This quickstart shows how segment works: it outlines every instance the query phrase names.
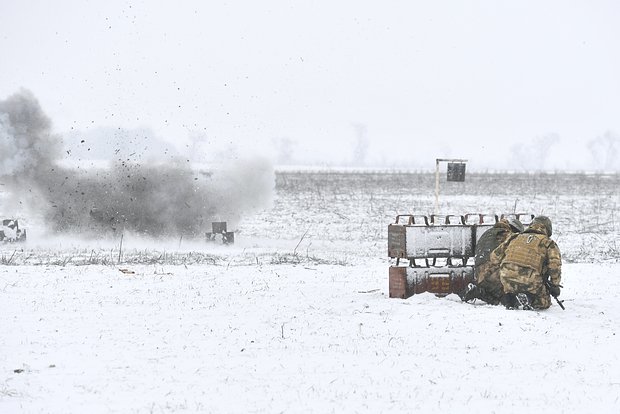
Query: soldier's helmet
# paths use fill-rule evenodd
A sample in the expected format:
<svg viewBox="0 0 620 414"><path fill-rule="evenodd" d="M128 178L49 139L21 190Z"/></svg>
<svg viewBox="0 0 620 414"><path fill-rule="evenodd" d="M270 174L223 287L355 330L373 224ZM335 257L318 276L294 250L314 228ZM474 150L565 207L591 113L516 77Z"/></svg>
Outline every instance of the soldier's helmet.
<svg viewBox="0 0 620 414"><path fill-rule="evenodd" d="M537 216L532 220L532 224L535 223L539 223L545 226L548 237L552 235L552 223L550 219L546 216Z"/></svg>
<svg viewBox="0 0 620 414"><path fill-rule="evenodd" d="M506 219L508 223L515 232L519 232L520 233L524 231L524 227L522 223L515 217L513 216L508 216L510 217L506 217Z"/></svg>

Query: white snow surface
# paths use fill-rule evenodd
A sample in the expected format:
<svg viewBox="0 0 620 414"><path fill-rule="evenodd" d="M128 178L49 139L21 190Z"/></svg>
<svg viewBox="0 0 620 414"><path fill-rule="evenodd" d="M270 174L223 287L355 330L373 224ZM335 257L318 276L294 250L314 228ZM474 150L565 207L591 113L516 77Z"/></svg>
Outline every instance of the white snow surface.
<svg viewBox="0 0 620 414"><path fill-rule="evenodd" d="M570 264L565 267L565 312L555 305L545 312L509 311L490 305L462 303L456 295L440 298L430 294L416 295L407 300L387 299L386 265L378 260L356 267L332 265L299 264L236 266L131 266L132 275L114 266L29 266L0 268L2 335L0 339L0 412L450 412L619 412L620 372L618 324L620 309L615 293L619 290L619 265Z"/></svg>
<svg viewBox="0 0 620 414"><path fill-rule="evenodd" d="M165 245L126 236L121 257L117 239L103 244L37 234L36 225L29 229L29 242L25 246L0 245L0 413L145 413L352 412L585 413L620 413L620 371L618 327L620 319L617 211L620 196L611 189L588 195L541 193L532 199L519 192L519 204L528 199L527 211L552 211L560 249L570 258L563 265L565 312L554 303L547 311L510 311L483 303L467 304L454 295L441 298L427 292L405 300L388 298L387 226L395 213L432 205L432 196L422 201L411 195L384 195L365 183L340 193L319 184L306 191L279 189L274 208L240 224L235 245L224 247L177 240ZM488 204L500 211L516 203L514 194L493 194L481 198L456 196L447 199L452 211L464 213ZM599 205L602 218L571 221L571 212L583 204Z"/></svg>

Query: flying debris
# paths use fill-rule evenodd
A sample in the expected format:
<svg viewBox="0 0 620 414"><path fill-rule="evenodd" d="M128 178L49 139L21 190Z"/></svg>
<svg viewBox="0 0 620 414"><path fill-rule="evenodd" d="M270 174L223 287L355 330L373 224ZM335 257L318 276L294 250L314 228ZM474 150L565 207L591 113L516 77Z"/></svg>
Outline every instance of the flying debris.
<svg viewBox="0 0 620 414"><path fill-rule="evenodd" d="M109 163L103 168L76 168L62 163L65 152L72 148L64 148L61 137L52 133L51 122L31 92L23 90L0 102L0 173L9 199L29 206L30 212L43 219L51 231L62 233L82 234L93 237L102 237L125 231L148 237L203 237L207 223L221 217L233 223L246 214L271 206L275 179L272 163L262 159L240 160L209 171L196 170L184 159L165 157L159 160L145 159L133 150L110 148Z"/></svg>

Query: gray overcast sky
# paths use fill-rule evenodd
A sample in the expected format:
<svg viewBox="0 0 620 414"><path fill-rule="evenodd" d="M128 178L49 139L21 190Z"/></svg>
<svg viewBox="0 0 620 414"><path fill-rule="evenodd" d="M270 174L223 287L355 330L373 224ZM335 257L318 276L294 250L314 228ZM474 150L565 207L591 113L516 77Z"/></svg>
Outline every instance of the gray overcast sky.
<svg viewBox="0 0 620 414"><path fill-rule="evenodd" d="M263 153L281 159L288 139L289 161L338 164L395 165L432 169L435 157L468 157L472 168L541 168L559 168L578 169L599 167L620 170L620 163L608 155L620 147L620 1L270 1L22 1L0 0L0 100L24 87L34 93L60 133L108 127L147 128L184 151L193 136L203 136L202 151L233 145L238 153Z"/></svg>

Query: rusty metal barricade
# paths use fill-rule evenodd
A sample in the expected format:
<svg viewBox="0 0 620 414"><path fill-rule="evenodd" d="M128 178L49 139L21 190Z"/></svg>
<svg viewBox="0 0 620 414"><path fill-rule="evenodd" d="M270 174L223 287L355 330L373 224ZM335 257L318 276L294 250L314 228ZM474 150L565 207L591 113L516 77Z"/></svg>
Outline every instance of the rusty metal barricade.
<svg viewBox="0 0 620 414"><path fill-rule="evenodd" d="M520 220L526 225L533 221L534 215L523 213L501 215L477 213L471 213L463 215L425 215L409 214L397 215L394 223L388 225L388 256L397 261L389 270L389 297L406 298L418 293L430 292L440 296L462 292L468 284L474 281L474 268L473 261L476 243L484 232L492 227L502 218L512 216ZM401 260L407 260L406 264L401 264Z"/></svg>

